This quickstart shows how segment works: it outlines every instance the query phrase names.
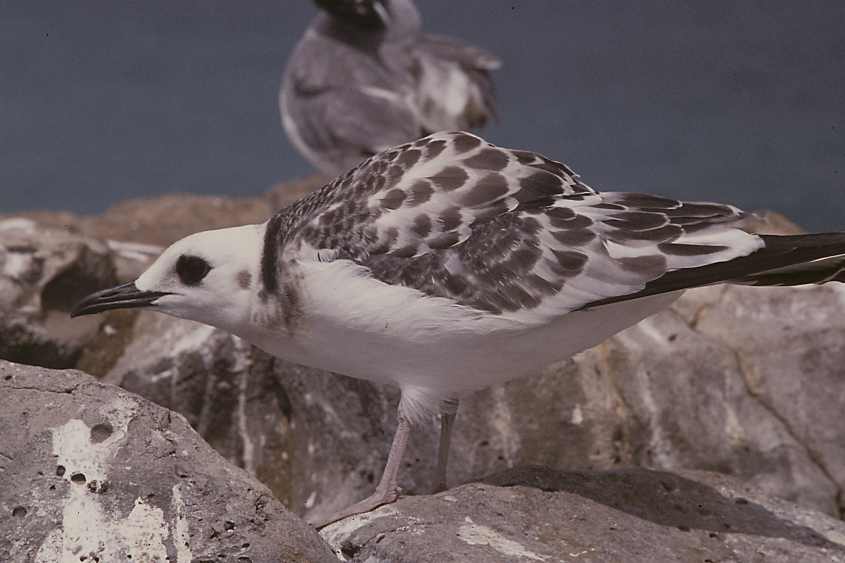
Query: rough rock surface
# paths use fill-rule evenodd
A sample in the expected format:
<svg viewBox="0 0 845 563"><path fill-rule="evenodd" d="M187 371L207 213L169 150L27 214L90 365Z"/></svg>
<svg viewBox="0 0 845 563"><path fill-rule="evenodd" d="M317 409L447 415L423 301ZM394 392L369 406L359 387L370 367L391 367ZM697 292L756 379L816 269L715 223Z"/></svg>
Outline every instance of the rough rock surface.
<svg viewBox="0 0 845 563"><path fill-rule="evenodd" d="M715 563L724 561L811 562L845 562L845 523L759 494L724 476L699 472L685 472L681 475L642 469L632 469L603 472L557 472L546 469L528 468L509 471L478 483L464 485L434 496L409 497L370 513L341 521L321 531L342 560L360 562L424 563L429 562L643 562L666 561Z"/></svg>
<svg viewBox="0 0 845 563"><path fill-rule="evenodd" d="M91 377L76 371L54 371L0 362L0 561L33 561L37 563L60 561L210 562L265 563L284 561L318 562L335 560L315 531L284 509L264 486L228 463L198 437L182 417L117 388L96 382Z"/></svg>
<svg viewBox="0 0 845 563"><path fill-rule="evenodd" d="M0 358L25 363L57 368L74 366L82 352L82 344L94 334L98 321L71 322L67 315L71 304L91 292L116 283L117 275L111 251L105 243L73 234L58 228L45 228L25 219L0 220Z"/></svg>
<svg viewBox="0 0 845 563"><path fill-rule="evenodd" d="M33 365L55 368L78 368L94 373L104 373L120 355L125 342L120 339L128 333L117 328L131 325L135 317L135 312L120 311L97 317L70 319L68 313L77 301L91 292L135 279L160 252L161 247L110 240L102 241L77 234L65 228L48 226L24 218L0 219L0 359Z"/></svg>

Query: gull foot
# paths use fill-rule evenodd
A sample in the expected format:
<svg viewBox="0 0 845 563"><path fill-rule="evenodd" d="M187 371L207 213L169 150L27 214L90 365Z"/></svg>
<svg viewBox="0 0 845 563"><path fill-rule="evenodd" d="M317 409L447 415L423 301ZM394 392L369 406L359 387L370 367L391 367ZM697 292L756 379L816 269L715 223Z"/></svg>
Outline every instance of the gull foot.
<svg viewBox="0 0 845 563"><path fill-rule="evenodd" d="M397 487L382 491L378 490L365 499L350 506L326 518L315 521L308 521L319 530L328 525L351 516L368 512L373 510L381 506L395 502L400 497L400 489Z"/></svg>

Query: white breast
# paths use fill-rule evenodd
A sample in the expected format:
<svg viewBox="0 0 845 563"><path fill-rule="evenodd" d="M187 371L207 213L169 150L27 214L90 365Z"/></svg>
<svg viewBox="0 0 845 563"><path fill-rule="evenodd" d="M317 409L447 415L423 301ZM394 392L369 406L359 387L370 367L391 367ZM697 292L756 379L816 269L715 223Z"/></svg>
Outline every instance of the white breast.
<svg viewBox="0 0 845 563"><path fill-rule="evenodd" d="M656 296L567 314L549 323L535 324L469 309L444 298L429 297L414 289L386 284L368 276L364 268L344 260L302 264L302 316L289 332L265 328L249 339L271 353L295 362L360 378L425 389L442 396L460 395L531 373L597 344L613 334L666 307L678 297L679 293Z"/></svg>

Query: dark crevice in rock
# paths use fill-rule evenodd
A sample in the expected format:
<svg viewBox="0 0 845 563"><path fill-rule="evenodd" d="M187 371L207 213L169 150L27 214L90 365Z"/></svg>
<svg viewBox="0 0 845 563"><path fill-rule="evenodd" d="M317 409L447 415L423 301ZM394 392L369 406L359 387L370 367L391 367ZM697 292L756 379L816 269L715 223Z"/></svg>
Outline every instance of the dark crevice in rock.
<svg viewBox="0 0 845 563"><path fill-rule="evenodd" d="M832 542L814 530L787 520L762 505L742 497L726 496L712 486L669 472L633 468L608 471L558 471L536 466L519 467L485 478L482 483L502 487L529 487L548 492L563 492L573 494L654 523L672 528L685 527L690 530L702 530L717 534L729 529L731 533L785 539L809 546L827 548L845 554L845 546Z"/></svg>
<svg viewBox="0 0 845 563"><path fill-rule="evenodd" d="M18 386L12 385L7 388L15 390L20 390L33 391L42 393L59 394L71 394L75 393L81 384L77 384L69 388L63 389L45 389L33 386Z"/></svg>

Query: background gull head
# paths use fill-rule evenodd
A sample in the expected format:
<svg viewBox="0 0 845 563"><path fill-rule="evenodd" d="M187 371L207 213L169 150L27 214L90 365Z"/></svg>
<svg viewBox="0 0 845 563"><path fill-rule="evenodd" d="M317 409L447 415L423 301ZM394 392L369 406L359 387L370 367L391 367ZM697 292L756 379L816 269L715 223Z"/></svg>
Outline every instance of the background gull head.
<svg viewBox="0 0 845 563"><path fill-rule="evenodd" d="M306 159L322 172L331 175L337 174L385 148L412 140L435 131L483 127L495 114L492 72L500 67L500 61L494 55L455 38L422 33L419 13L411 0L319 0L317 4L325 11L315 18L294 50L285 71L279 98L282 123L292 143Z"/></svg>

